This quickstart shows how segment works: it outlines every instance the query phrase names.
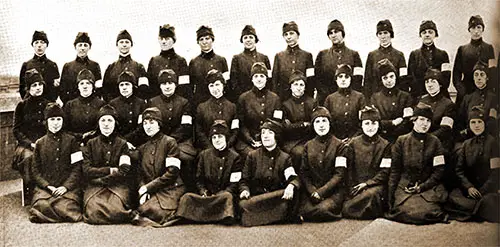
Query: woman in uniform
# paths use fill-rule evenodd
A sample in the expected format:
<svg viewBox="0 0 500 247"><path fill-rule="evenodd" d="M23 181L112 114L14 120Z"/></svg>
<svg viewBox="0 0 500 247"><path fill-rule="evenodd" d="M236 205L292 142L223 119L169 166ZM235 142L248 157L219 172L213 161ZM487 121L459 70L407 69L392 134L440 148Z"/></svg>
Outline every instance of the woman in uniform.
<svg viewBox="0 0 500 247"><path fill-rule="evenodd" d="M330 121L331 117L329 111L324 107L317 107L311 115L313 128L316 134L315 138L309 141L305 145L300 173L304 188L301 194L299 213L306 221L326 221L340 219L345 190L345 183L346 179L348 162L351 162L350 148L333 134L330 127Z"/></svg>
<svg viewBox="0 0 500 247"><path fill-rule="evenodd" d="M134 175L132 170L128 147L126 141L118 136L116 129L117 121L117 114L115 109L109 105L105 105L99 110L98 117L99 135L91 139L83 149L83 154L84 160L82 166L83 173L86 179L87 184L84 192L83 211L83 221L90 224L108 224L127 223L131 220L133 204L131 193L136 188L132 188Z"/></svg>
<svg viewBox="0 0 500 247"><path fill-rule="evenodd" d="M212 147L210 136L213 134L210 132L212 124L216 120L224 120L231 125L227 138L227 144L228 148L232 147L235 143L239 127L239 121L237 117L236 105L228 100L225 95L227 86L224 78L221 72L215 70L208 72L206 79L208 89L211 96L208 100L198 105L196 112L196 129L195 127L197 147L202 150Z"/></svg>
<svg viewBox="0 0 500 247"><path fill-rule="evenodd" d="M380 122L380 130L379 132L381 136L392 143L401 135L408 133L411 129L411 125L409 118L413 115L412 104L412 100L410 94L401 90L397 86L397 78L396 69L388 59L384 59L378 62L378 69L380 76L380 81L383 86L380 91L373 94L370 101L380 112L381 119Z"/></svg>
<svg viewBox="0 0 500 247"><path fill-rule="evenodd" d="M326 98L324 105L330 112L332 121L332 134L341 139L348 139L360 134L359 112L366 104L364 95L356 90L351 89L352 68L348 65L342 64L337 69L335 75L336 81L339 88L338 91L331 94Z"/></svg>
<svg viewBox="0 0 500 247"><path fill-rule="evenodd" d="M458 158L456 168L456 173L460 182L460 187L453 190L450 195L446 208L450 213L450 217L461 221L475 219L486 220L492 222L499 222L499 193L498 195L499 183L500 159L498 153L498 142L485 130L485 119L487 116L481 106L474 106L469 113L469 129L475 136L465 141L457 153Z"/></svg>
<svg viewBox="0 0 500 247"><path fill-rule="evenodd" d="M236 198L238 191L238 183L241 178L242 163L239 155L234 151L228 147L226 139L230 136L230 131L228 126L224 120L215 120L210 130L211 147L202 151L199 155L197 161L197 170L196 177L198 193L187 193L181 199L177 215L186 219L198 222L221 222L227 224L233 223L236 216L235 207Z"/></svg>
<svg viewBox="0 0 500 247"><path fill-rule="evenodd" d="M390 209L386 216L388 219L404 223L415 224L427 224L443 222L447 222L449 216L442 210L442 204L446 201L448 194L442 183L442 179L445 165L444 151L440 141L437 137L429 133L431 127L433 116L433 112L431 107L420 102L414 110L414 115L411 120L413 121L413 128L412 132L399 137L396 141L392 148L392 158L391 171L389 181L389 192L388 196Z"/></svg>
<svg viewBox="0 0 500 247"><path fill-rule="evenodd" d="M160 130L163 123L161 111L155 107L145 109L142 115L144 119L142 125L149 139L149 140L138 148L138 159L140 163L138 170L139 190L138 189L139 203L139 207L134 213L132 224L143 226L163 227L171 225L178 220L175 215L179 200L185 192L185 186L180 176L181 162L179 159L179 150L175 139L162 133Z"/></svg>
<svg viewBox="0 0 500 247"><path fill-rule="evenodd" d="M278 141L282 133L282 127L280 123L274 120L268 119L261 127L261 131L262 147L249 153L244 166L240 183L240 200L239 205L242 213L241 220L243 226L254 226L286 221L296 222L296 208L298 200L297 192L300 184L299 179L292 165L290 156L281 150L278 146Z"/></svg>
<svg viewBox="0 0 500 247"><path fill-rule="evenodd" d="M235 146L236 152L237 150L244 159L249 152L262 146L260 135L261 132L259 128L264 122L268 118L282 119L283 115L281 108L281 103L278 95L269 90L269 85L267 85L267 69L264 63L258 62L253 64L251 72L252 76L253 88L250 90L244 93L239 97L237 106L238 114L238 118L241 122L240 135Z"/></svg>
<svg viewBox="0 0 500 247"><path fill-rule="evenodd" d="M76 140L73 136L62 131L64 120L64 113L60 106L54 103L49 103L44 112L48 133L35 143L33 170L33 179L36 185L31 209L29 211L29 218L31 222L42 223L71 222L76 222L82 220L81 205L82 197L80 184L81 176L81 165L83 158L82 153Z"/></svg>
<svg viewBox="0 0 500 247"><path fill-rule="evenodd" d="M348 168L349 174L349 185L350 191L344 204L342 215L347 218L366 219L374 219L378 217L382 217L385 211L387 203L386 201L387 187L391 163L391 147L390 143L378 134L381 118L379 111L373 106L366 106L361 112L361 126L363 134L352 139L349 145L353 150L354 155L352 165Z"/></svg>
<svg viewBox="0 0 500 247"><path fill-rule="evenodd" d="M65 127L68 132L76 137L77 141L83 144L96 135L96 130L98 119L99 109L106 103L94 94L94 77L91 71L86 69L82 69L77 76L78 88L80 95L76 98L67 102L64 107L65 115L68 118Z"/></svg>

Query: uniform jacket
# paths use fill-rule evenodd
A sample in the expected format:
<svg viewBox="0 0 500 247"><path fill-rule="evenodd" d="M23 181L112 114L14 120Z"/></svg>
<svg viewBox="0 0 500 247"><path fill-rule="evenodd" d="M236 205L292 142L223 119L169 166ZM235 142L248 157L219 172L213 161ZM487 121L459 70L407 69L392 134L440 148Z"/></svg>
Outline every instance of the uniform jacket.
<svg viewBox="0 0 500 247"><path fill-rule="evenodd" d="M256 62L263 62L268 70L272 70L268 56L260 53L255 49L252 51L246 49L241 53L233 56L231 63L229 94L227 94L231 96L230 101L236 102L239 96L243 93L251 89L253 85L251 73L251 69L252 65ZM271 81L269 79L267 84L271 85Z"/></svg>
<svg viewBox="0 0 500 247"><path fill-rule="evenodd" d="M198 146L204 149L211 147L210 130L215 120L225 120L231 132L227 139L228 146L231 146L235 143L240 124L233 126L233 120L238 121L237 116L236 105L228 100L224 96L218 99L211 97L206 101L198 105L196 113L196 139Z"/></svg>
<svg viewBox="0 0 500 247"><path fill-rule="evenodd" d="M351 187L361 183L366 183L369 187L378 185L387 186L391 163L391 146L389 142L378 135L371 137L369 137L363 134L352 139L349 145L353 151L353 159L352 166L348 167L349 173L349 184Z"/></svg>
<svg viewBox="0 0 500 247"><path fill-rule="evenodd" d="M432 124L430 128L429 133L431 133L438 137L442 144L445 151L449 152L453 147L453 128L449 126L443 124L443 118L449 118L453 119L452 126L454 126L454 121L456 117L456 108L453 102L448 98L444 97L442 93L440 93L434 97L432 97L428 94L423 96L420 100L420 102L430 105L433 111L433 115Z"/></svg>
<svg viewBox="0 0 500 247"><path fill-rule="evenodd" d="M443 90L447 90L449 86L451 77L451 65L449 65L449 57L447 52L438 48L433 44L429 46L423 44L422 47L411 52L410 55L408 65L408 75L411 76L411 93L414 99L425 94L426 94L425 85L424 79L426 71L431 68L436 69L442 72L442 77L441 81Z"/></svg>
<svg viewBox="0 0 500 247"><path fill-rule="evenodd" d="M377 65L379 61L386 58L393 64L396 69L396 75L400 81L397 88L404 89L406 86L402 77L404 75L400 75L400 68L406 68L406 61L403 52L400 51L394 48L391 45L386 48L381 46L377 49L369 53L367 59L366 63L366 67L364 79L364 93L367 98L370 98L372 94L380 90L384 86L381 83L381 75L379 75L378 69Z"/></svg>
<svg viewBox="0 0 500 247"><path fill-rule="evenodd" d="M31 144L36 142L35 141L39 138L46 134L46 127L44 123L44 110L48 102L49 101L42 97L36 97L28 96L27 98L17 104L14 114L13 127L13 133L20 146L23 146L27 148L31 148Z"/></svg>
<svg viewBox="0 0 500 247"><path fill-rule="evenodd" d="M339 65L344 64L350 65L352 69L357 68L356 70L362 68L362 62L358 52L349 48L343 43L341 44L334 44L331 48L320 51L316 57L315 66L315 75L319 97L319 102L322 103L327 96L337 91L338 87L335 81L336 81L335 73ZM351 81L353 89L362 93L362 86L363 74L358 74L353 76Z"/></svg>
<svg viewBox="0 0 500 247"><path fill-rule="evenodd" d="M139 117L146 108L146 102L142 99L139 98L132 94L128 99L122 96L119 96L110 101L109 104L115 108L118 114L118 123L119 121L118 132L119 134L124 137L138 128L142 127Z"/></svg>
<svg viewBox="0 0 500 247"><path fill-rule="evenodd" d="M142 64L132 59L130 55L124 57L120 56L119 59L108 66L105 72L103 82L103 86L101 90L101 94L104 100L108 102L114 98L120 96L118 85L118 78L121 73L126 70L131 71L135 76L136 80L135 84L138 85L138 81L140 77L146 77L147 75L145 68ZM144 98L145 91L146 93L149 87L145 85L141 85L137 88L136 95L139 97Z"/></svg>
<svg viewBox="0 0 500 247"><path fill-rule="evenodd" d="M194 107L210 98L210 94L205 80L207 74L210 70L215 69L223 73L228 72L228 67L227 62L225 58L216 54L211 50L210 52L206 53L203 52L199 55L191 60L189 64L189 74L190 82L194 87Z"/></svg>
<svg viewBox="0 0 500 247"><path fill-rule="evenodd" d="M103 100L93 94L87 98L79 97L68 102L64 107L65 114L66 116L64 125L67 131L76 136L79 141L83 134L89 131L97 129L98 124L98 120L99 110L105 103Z"/></svg>
<svg viewBox="0 0 500 247"><path fill-rule="evenodd" d="M283 102L291 96L290 89L289 78L294 71L297 70L301 71L305 76L309 75L307 84L306 89L306 94L312 96L311 92L312 92L315 86L313 81L313 74L307 72L309 68L312 72L314 68L312 54L308 52L303 50L298 45L292 48L292 47L287 46L286 50L280 52L275 55L273 68L272 75L272 86L273 90L280 98Z"/></svg>
<svg viewBox="0 0 500 247"><path fill-rule="evenodd" d="M87 57L83 58L77 57L76 59L68 63L64 64L61 75L60 85L59 89L59 93L61 100L65 103L69 101L78 97L79 95L77 77L80 71L84 69L90 70L93 74L96 81L102 79L100 66L96 61L91 60Z"/></svg>
<svg viewBox="0 0 500 247"><path fill-rule="evenodd" d="M360 129L359 111L366 105L365 96L361 93L351 89L341 89L326 98L324 105L330 112L332 121L332 130L334 135L341 139L352 137L358 134Z"/></svg>
<svg viewBox="0 0 500 247"><path fill-rule="evenodd" d="M254 196L286 188L288 184L292 184L298 189L300 185L299 179L295 172L291 175L285 178L285 170L290 171L293 169L290 156L286 153L282 151L277 147L271 151L269 151L263 147L261 147L256 150L251 151L247 157L244 166L240 183L240 191L248 190L251 196Z"/></svg>
<svg viewBox="0 0 500 247"><path fill-rule="evenodd" d="M316 191L322 198L327 198L340 191L343 190L346 184L347 167L351 165L352 161L352 151L347 145L330 133L324 136L317 136L305 144L300 172L302 181L309 196Z"/></svg>
<svg viewBox="0 0 500 247"><path fill-rule="evenodd" d="M299 140L307 140L312 139L313 135L311 125L307 126L304 125L304 122L311 123L311 114L314 108L318 105L316 100L304 94L301 98L291 97L283 103L284 119L285 119L284 130L284 141Z"/></svg>
<svg viewBox="0 0 500 247"><path fill-rule="evenodd" d="M188 65L185 58L177 54L173 48L166 51L161 51L159 55L151 58L148 64L147 72L147 76L149 80L149 91L147 95L147 99L152 98L161 94L161 92L158 81L159 72L164 69L169 69L173 70L178 77L185 76L189 77L189 70ZM187 99L192 99L192 95L193 87L192 82L188 84L183 84L179 85L176 91L183 97Z"/></svg>
<svg viewBox="0 0 500 247"><path fill-rule="evenodd" d="M214 195L221 191L227 191L236 194L238 191L238 186L239 178L241 178L241 174L243 163L238 153L232 150L227 148L222 151L217 150L212 147L202 151L199 155L197 159L196 185L200 194L208 193L208 195Z"/></svg>
<svg viewBox="0 0 500 247"><path fill-rule="evenodd" d="M172 95L171 97L167 97L163 94L153 98L148 101L147 107L157 107L161 111L163 120L162 121L163 125L161 130L164 134L174 138L178 142L176 143L181 143L187 140L192 138L193 132L193 127L192 122L189 124L181 124L182 116L185 115L192 116L191 111L191 106L188 100L176 94Z"/></svg>
<svg viewBox="0 0 500 247"><path fill-rule="evenodd" d="M495 109L492 111L498 111L498 99L495 94L488 86L482 90L477 89L472 93L466 95L461 103L458 113L457 126L457 130L460 131L468 129L469 123L468 118L468 114L474 106L481 106L484 108L485 112L487 128L488 132L494 135L497 133L497 120L498 116L495 118L490 115L491 109Z"/></svg>
<svg viewBox="0 0 500 247"><path fill-rule="evenodd" d="M25 72L33 68L37 70L42 76L45 82L44 91L43 96L50 101L55 101L58 96L58 91L59 89L54 86L54 79L58 79L60 76L58 68L56 63L46 57L45 53L43 56L34 55L33 58L23 63L20 73L19 80L19 91L22 99L28 92L26 91Z"/></svg>

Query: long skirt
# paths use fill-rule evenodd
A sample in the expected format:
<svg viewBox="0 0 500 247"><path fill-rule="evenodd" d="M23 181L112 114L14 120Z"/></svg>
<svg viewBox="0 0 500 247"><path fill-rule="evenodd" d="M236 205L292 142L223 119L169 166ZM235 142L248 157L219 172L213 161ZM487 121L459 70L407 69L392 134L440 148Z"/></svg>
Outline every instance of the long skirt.
<svg viewBox="0 0 500 247"><path fill-rule="evenodd" d="M329 221L337 220L341 218L342 204L344 199L344 195L343 190L335 193L329 197L324 199L318 203L312 203L310 196L304 189L301 194L300 200L299 213L304 219L306 221L312 221L316 222Z"/></svg>
<svg viewBox="0 0 500 247"><path fill-rule="evenodd" d="M84 194L83 217L84 222L91 224L113 224L126 223L130 222L132 214L129 192L128 190L122 187L115 186L113 187L107 187L89 186Z"/></svg>
<svg viewBox="0 0 500 247"><path fill-rule="evenodd" d="M205 197L192 193L188 193L181 197L178 210L176 215L197 222L218 222L230 218L234 218L235 214L233 198L233 194L227 191L223 191L211 196Z"/></svg>
<svg viewBox="0 0 500 247"><path fill-rule="evenodd" d="M163 227L169 226L173 224L178 221L175 213L179 205L179 201L182 196L185 192L185 187L184 185L171 188L165 188L151 195L150 199L148 200L138 207L137 211L139 216L134 218L132 223L140 226Z"/></svg>
<svg viewBox="0 0 500 247"><path fill-rule="evenodd" d="M284 221L290 219L293 206L292 204L297 200L288 201L283 199L282 198L284 191L283 189L250 197L249 199L240 201L239 205L241 209L241 221L243 226L253 226L264 225Z"/></svg>
<svg viewBox="0 0 500 247"><path fill-rule="evenodd" d="M447 202L445 208L450 214L451 219L455 219L459 221L465 221L470 220L473 216L477 216L482 219L492 222L499 222L499 202L500 198L497 193L490 193L486 194L479 200L469 198L464 195L460 189L456 188L451 192Z"/></svg>
<svg viewBox="0 0 500 247"><path fill-rule="evenodd" d="M355 196L346 200L343 207L342 213L343 217L349 218L360 219L374 219L383 216L385 207L385 200L384 196L385 192L383 186L380 185L367 188Z"/></svg>
<svg viewBox="0 0 500 247"><path fill-rule="evenodd" d="M403 223L422 225L442 222L446 221L448 217L442 208L442 204L446 201L448 193L442 184L423 192L416 194L407 194L402 186L398 186L395 193L395 201L391 210L386 214L386 218L395 221Z"/></svg>
<svg viewBox="0 0 500 247"><path fill-rule="evenodd" d="M23 180L28 181L30 180L30 175L32 159L33 151L30 149L20 145L18 145L15 150L12 159L12 163L11 165L12 169L19 171L23 179Z"/></svg>
<svg viewBox="0 0 500 247"><path fill-rule="evenodd" d="M46 191L36 187L34 193L33 201L31 209L29 211L29 218L31 222L38 223L47 223L70 222L77 222L82 220L81 203L81 197L78 191L69 191L58 197L54 197Z"/></svg>

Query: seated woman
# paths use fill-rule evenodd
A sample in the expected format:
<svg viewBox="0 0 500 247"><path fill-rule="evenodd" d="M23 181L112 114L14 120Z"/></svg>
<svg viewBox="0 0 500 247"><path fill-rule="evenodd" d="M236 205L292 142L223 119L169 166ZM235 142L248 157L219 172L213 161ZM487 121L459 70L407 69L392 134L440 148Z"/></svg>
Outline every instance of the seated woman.
<svg viewBox="0 0 500 247"><path fill-rule="evenodd" d="M304 94L305 92L307 78L302 72L297 70L291 75L289 80L292 97L291 97L283 103L284 117L284 139L283 150L291 155L294 168L299 170L305 143L314 137L313 132L311 129L311 113L317 105L316 100L309 96Z"/></svg>
<svg viewBox="0 0 500 247"><path fill-rule="evenodd" d="M317 136L313 139L309 141L305 145L300 173L305 189L301 192L299 214L307 221L326 221L340 219L345 190L345 184L348 162L351 162L350 148L332 133L330 122L331 117L329 111L324 107L317 107L313 112L311 117L314 130Z"/></svg>
<svg viewBox="0 0 500 247"><path fill-rule="evenodd" d="M409 118L413 115L412 102L410 94L399 89L397 85L398 79L396 75L396 69L392 63L387 59L384 59L378 62L378 69L380 76L380 80L383 87L380 91L373 94L370 101L380 112L381 119L380 124L379 134L384 138L392 143L401 135L405 134L411 131L411 124Z"/></svg>
<svg viewBox="0 0 500 247"><path fill-rule="evenodd" d="M281 108L281 102L279 96L270 90L270 85L267 85L267 78L268 72L264 63L260 62L257 62L252 65L251 72L253 85L252 89L242 94L238 99L237 109L238 113L238 118L241 122L239 136L234 149L245 159L249 152L257 149L262 146L260 135L261 132L259 128L264 122L268 118L282 119L283 115Z"/></svg>
<svg viewBox="0 0 500 247"><path fill-rule="evenodd" d="M90 139L97 136L96 129L99 113L99 109L106 103L94 93L94 83L95 81L94 76L90 70L82 69L77 76L78 88L80 95L76 98L67 102L64 108L66 119L65 129L71 134L74 135L81 144L85 144Z"/></svg>
<svg viewBox="0 0 500 247"><path fill-rule="evenodd" d="M432 134L428 133L431 127L433 116L432 108L428 105L419 103L414 110L414 115L411 120L413 121L413 131L398 138L392 148L392 158L391 171L389 181L389 190L388 199L390 208L386 216L388 219L404 223L415 224L428 224L442 222L447 222L448 216L442 209L441 204L445 202L448 195L447 191L442 184L442 180L445 163L443 148L438 138Z"/></svg>
<svg viewBox="0 0 500 247"><path fill-rule="evenodd" d="M339 88L338 91L328 95L324 103L324 107L328 109L331 115L332 134L341 140L352 138L360 134L359 112L366 104L364 95L356 90L351 89L352 70L350 66L342 63L337 69L335 73L336 82Z"/></svg>
<svg viewBox="0 0 500 247"><path fill-rule="evenodd" d="M135 212L132 220L132 224L143 226L163 227L168 226L176 222L175 212L178 206L179 200L186 190L183 182L180 176L181 163L179 159L179 150L175 139L164 134L160 130L163 123L161 111L155 107L145 109L142 115L144 119L142 124L145 132L149 137L149 140L138 148L138 159L140 163L138 170L139 190L139 206Z"/></svg>
<svg viewBox="0 0 500 247"><path fill-rule="evenodd" d="M109 105L104 105L99 111L98 116L99 136L89 140L87 144L83 149L83 156L84 160L82 166L83 173L86 179L87 185L84 192L83 209L83 221L90 224L106 224L127 223L131 221L133 202L130 195L133 190L133 175L131 169L131 165L128 146L126 141L119 136L115 130L117 123L117 114L115 109Z"/></svg>
<svg viewBox="0 0 500 247"><path fill-rule="evenodd" d="M268 119L261 127L261 133L262 147L249 153L244 166L240 183L240 200L239 205L241 209L241 222L243 226L254 226L286 221L297 222L296 209L298 196L296 194L299 188L299 179L292 165L290 156L279 149L277 140L279 139L282 132L282 127L280 123L274 120Z"/></svg>
<svg viewBox="0 0 500 247"><path fill-rule="evenodd" d="M198 105L196 112L196 129L195 127L197 147L203 150L211 147L211 143L210 136L213 134L210 132L212 124L216 120L225 120L228 125L230 125L230 129L226 140L228 148L232 147L236 140L237 134L239 130L239 121L237 117L236 105L225 98L226 81L223 76L222 73L216 70L212 70L208 72L206 79L207 86L211 96L208 100Z"/></svg>
<svg viewBox="0 0 500 247"><path fill-rule="evenodd" d="M185 194L181 199L177 215L186 219L198 222L222 222L226 224L233 223L235 218L235 195L238 190L238 183L241 178L241 172L242 166L240 156L234 151L228 147L226 139L230 135L228 126L224 120L216 120L213 124L210 131L210 135L212 147L204 150L199 154L197 161L197 170L196 177L198 194L192 193Z"/></svg>
<svg viewBox="0 0 500 247"><path fill-rule="evenodd" d="M49 103L44 112L46 122L48 131L46 135L39 139L35 144L33 168L33 179L36 184L31 208L29 211L29 218L31 222L42 223L71 222L76 222L82 220L81 205L82 198L80 185L81 175L81 165L83 157L78 144L75 138L61 130L64 122L64 113L60 106L54 103Z"/></svg>
<svg viewBox="0 0 500 247"><path fill-rule="evenodd" d="M486 220L492 222L499 222L499 184L500 160L498 152L498 143L485 129L485 120L487 116L481 106L474 106L469 113L469 130L476 136L465 141L457 153L458 159L456 167L456 173L459 179L461 186L453 190L450 195L446 208L450 213L451 218L463 221L473 219L473 218Z"/></svg>
<svg viewBox="0 0 500 247"><path fill-rule="evenodd" d="M45 87L45 83L40 73L36 69L32 69L25 72L26 90L28 93L22 101L17 104L14 113L13 134L17 141L17 145L12 160L12 169L19 171L23 180L23 190L22 192L27 201L23 201L23 206L28 203L32 194L33 184L31 181L30 175L33 151L35 147L35 141L46 134L46 128L43 123L44 119L43 112L49 101L42 96Z"/></svg>
<svg viewBox="0 0 500 247"><path fill-rule="evenodd" d="M349 145L353 150L354 155L352 165L348 168L349 176L350 193L344 203L342 215L347 218L366 219L374 219L378 217L382 217L385 211L387 203L386 201L387 185L391 164L391 146L389 142L383 138L379 136L378 132L381 120L379 110L373 106L366 106L361 112L361 126L363 134L352 139Z"/></svg>

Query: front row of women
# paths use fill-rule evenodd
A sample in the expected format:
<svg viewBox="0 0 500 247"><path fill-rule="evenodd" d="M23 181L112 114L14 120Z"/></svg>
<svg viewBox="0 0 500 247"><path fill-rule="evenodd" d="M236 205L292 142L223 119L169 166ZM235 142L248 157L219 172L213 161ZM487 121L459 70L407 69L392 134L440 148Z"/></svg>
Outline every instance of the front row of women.
<svg viewBox="0 0 500 247"><path fill-rule="evenodd" d="M29 215L32 222L74 222L82 220L91 224L131 223L136 225L159 227L168 226L179 222L219 222L229 225L240 219L243 226L254 226L282 222L329 221L341 218L371 219L381 217L405 223L421 224L446 222L450 219L466 220L474 218L498 222L498 174L500 166L495 140L485 132L484 113L481 107L474 107L469 115L469 126L475 137L466 141L457 153L456 174L462 184L449 195L442 183L445 162L442 145L438 138L429 133L433 113L430 105L418 104L413 112L413 129L410 133L400 136L392 146L378 134L380 114L376 108L368 106L361 111L362 134L345 143L332 134L330 112L324 107L314 108L311 124L316 136L305 144L300 167L296 172L289 155L280 149L279 141L283 134L281 122L269 118L260 126L262 146L250 152L244 161L227 145L230 129L224 120L215 120L210 129L211 146L197 156L196 190L188 192L180 175L183 165L179 157L179 148L175 139L162 133L162 112L154 106L144 110L142 126L149 139L134 151L129 150L127 143L116 131L117 113L111 105L105 105L99 110L98 127L99 135L89 140L86 146L80 148L75 138L63 131L64 112L57 104L49 103L44 112L48 132L35 143L32 171L36 186Z"/></svg>

